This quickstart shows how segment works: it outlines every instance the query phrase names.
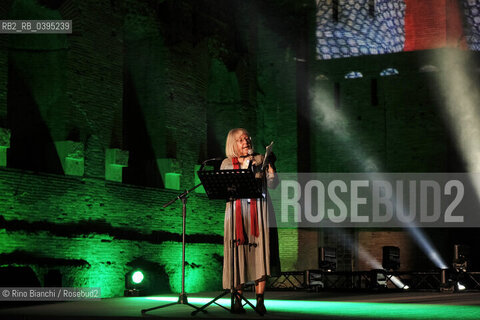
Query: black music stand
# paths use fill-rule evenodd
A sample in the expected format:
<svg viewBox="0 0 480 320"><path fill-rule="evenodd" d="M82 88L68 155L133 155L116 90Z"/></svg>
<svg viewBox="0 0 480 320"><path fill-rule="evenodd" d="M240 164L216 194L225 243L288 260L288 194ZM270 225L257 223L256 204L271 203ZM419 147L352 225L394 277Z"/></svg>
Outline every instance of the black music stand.
<svg viewBox="0 0 480 320"><path fill-rule="evenodd" d="M255 311L260 315L263 316L261 312L241 294L235 289L234 282L235 277L234 258L235 253L234 228L234 210L233 212L234 201L238 199L250 199L263 198L262 193L262 179L256 179L253 171L246 169L234 170L199 171L198 175L204 187L209 199L223 199L231 202L231 241L231 255L230 259L231 267L231 284L230 289L225 290L224 292L207 303L200 308L192 312L192 315L196 315L198 312L203 311L210 305L214 303L232 312L236 297L241 301L243 300ZM230 293L231 295L231 308L229 309L220 305L215 301Z"/></svg>

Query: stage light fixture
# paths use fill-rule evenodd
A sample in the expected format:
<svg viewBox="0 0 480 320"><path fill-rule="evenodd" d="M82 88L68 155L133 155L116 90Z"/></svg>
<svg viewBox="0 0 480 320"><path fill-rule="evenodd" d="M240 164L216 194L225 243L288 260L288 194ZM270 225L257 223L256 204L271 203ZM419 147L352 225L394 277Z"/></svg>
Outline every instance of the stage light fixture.
<svg viewBox="0 0 480 320"><path fill-rule="evenodd" d="M384 246L382 249L383 252L382 267L387 270L398 270L400 267L400 250L398 247L392 246Z"/></svg>
<svg viewBox="0 0 480 320"><path fill-rule="evenodd" d="M467 271L468 263L469 252L469 248L468 246L456 244L455 246L454 244L454 253L453 262L452 264L454 269L458 272L465 272Z"/></svg>
<svg viewBox="0 0 480 320"><path fill-rule="evenodd" d="M335 248L327 247L320 247L319 250L319 268L324 271L330 272L336 270L337 259L336 256L336 250Z"/></svg>
<svg viewBox="0 0 480 320"><path fill-rule="evenodd" d="M462 284L459 282L457 282L457 287L456 285L457 291L462 291L466 289L466 287Z"/></svg>
<svg viewBox="0 0 480 320"><path fill-rule="evenodd" d="M388 281L389 279L397 288L405 290L408 290L410 287L402 282L401 279L393 275L389 274L387 274Z"/></svg>
<svg viewBox="0 0 480 320"><path fill-rule="evenodd" d="M144 279L144 275L142 271L135 271L132 275L132 282L136 284L140 284Z"/></svg>
<svg viewBox="0 0 480 320"><path fill-rule="evenodd" d="M385 270L383 269L373 269L372 271L371 269L370 279L371 289L386 289L387 287L387 274Z"/></svg>
<svg viewBox="0 0 480 320"><path fill-rule="evenodd" d="M444 292L449 293L453 292L455 289L454 283L451 278L447 276L447 269L445 268L440 270L440 292Z"/></svg>
<svg viewBox="0 0 480 320"><path fill-rule="evenodd" d="M321 288L325 288L324 277L323 273L321 271L311 270L306 270L305 276L306 284L308 288L315 289L315 291L317 291Z"/></svg>
<svg viewBox="0 0 480 320"><path fill-rule="evenodd" d="M441 272L441 285L444 286L447 284L446 270L448 269L442 269Z"/></svg>
<svg viewBox="0 0 480 320"><path fill-rule="evenodd" d="M138 269L134 269L129 272L125 275L125 287L124 296L139 296L143 294L148 285L147 276L143 271Z"/></svg>

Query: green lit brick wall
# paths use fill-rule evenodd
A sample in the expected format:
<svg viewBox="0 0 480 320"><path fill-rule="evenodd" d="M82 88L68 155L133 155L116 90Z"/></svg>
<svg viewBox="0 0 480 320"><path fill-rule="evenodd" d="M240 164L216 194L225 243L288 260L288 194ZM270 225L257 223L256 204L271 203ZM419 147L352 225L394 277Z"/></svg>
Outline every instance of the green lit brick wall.
<svg viewBox="0 0 480 320"><path fill-rule="evenodd" d="M1 253L0 265L27 265L32 267L41 281L48 270L61 269L64 286L101 286L105 297L123 295L125 273L132 267L132 261L144 260L159 266L158 272L167 274L167 282L160 290L180 292L181 256L181 206L179 202L164 210L159 207L177 195L177 191L105 182L105 149L111 148L129 149L124 136L133 132L124 129L124 71L129 70L136 89L133 93L156 158L170 158L178 161L177 170L182 175L181 187L193 186L193 167L206 158L207 139L206 106L207 90L221 90L208 82L211 52L221 48L209 48L205 39L196 44L191 37L193 31L188 24L176 25L175 33L168 31L169 23L166 17L159 24L157 11L148 4L136 2L65 1L59 8L42 8L34 1L15 1L16 18L30 13L33 17L53 15L74 21L74 33L60 38L46 37L10 39L4 36L0 57L0 86L7 87L8 77L15 76L22 89L34 97L29 102L41 116L33 119L48 129L48 143L69 139L84 144L85 173L83 178L66 177L59 174L26 171L7 167L0 172L2 203L0 210ZM187 292L220 289L223 248L223 221L224 203L212 201L201 195L193 195L188 202L187 239ZM13 94L7 105L5 90L1 90L1 112L5 115L8 107L15 113L20 102ZM182 14L184 20L192 20L191 12L182 10L171 1L161 7L175 13L169 19L175 19ZM181 43L173 38L180 33L190 40ZM9 64L23 72L17 73L8 72ZM1 7L7 16L11 9ZM35 163L36 155L32 154L31 161ZM194 4L183 2L188 7Z"/></svg>
<svg viewBox="0 0 480 320"><path fill-rule="evenodd" d="M32 267L41 281L49 269L60 269L64 286L101 286L105 297L122 295L125 274L135 261L144 260L157 266L169 278L161 289L180 290L181 219L179 203L164 210L159 207L176 195L174 191L104 181L106 149L116 148L130 152L130 160L137 156L136 144L146 143L149 150L140 150L140 158L149 152L149 160L170 159L174 164L173 172L181 174L181 189L193 186L193 168L208 156L222 156L227 132L232 127L242 126L250 129L258 152L273 139L280 172L296 171L296 116L295 63L291 53L294 46L280 36L281 32L261 23L262 15L256 16L256 3L218 3L187 1L166 1L156 4L137 1L65 1L58 5L43 6L32 0L19 0L2 6L0 11L4 17L73 19L74 31L71 35L7 38L0 39L5 45L0 48L0 87L12 86L15 90L0 92L0 116L19 115L24 104L36 113L28 119L35 125L18 132L18 125L26 123L21 117L11 124L14 136L35 132L37 125L43 128L41 142L53 145L59 141L69 140L84 146L85 174L79 178L63 176L56 150L49 154L59 172L44 166L23 169L21 165L0 169L2 203L0 209L1 265L27 265ZM220 288L223 248L222 244L224 204L197 194L189 199L187 227L187 292ZM299 245L297 230L280 230L281 259L287 270L302 267L296 264ZM27 159L35 165L39 155L26 148ZM19 92L28 92L30 100L22 100ZM154 176L152 185L162 187Z"/></svg>
<svg viewBox="0 0 480 320"><path fill-rule="evenodd" d="M160 206L171 199L176 193L157 189L138 187L106 182L102 180L69 178L45 174L40 175L10 170L0 170L1 183L0 234L2 246L0 256L3 264L11 263L32 265L42 282L41 275L49 269L60 269L64 274L63 286L100 286L105 297L122 295L124 287L124 274L129 271L127 264L137 259L142 259L156 263L164 268L170 279L161 290L178 292L180 288L181 262L181 202L164 209ZM202 281L187 281L189 292L218 289L220 284L221 257L223 253L222 236L224 203L207 200L205 196L194 196L189 200L187 216L187 243L186 259L193 268L187 266L187 276ZM218 276L204 277L208 274Z"/></svg>
<svg viewBox="0 0 480 320"><path fill-rule="evenodd" d="M67 81L67 95L71 105L68 116L69 124L69 134L72 140L79 140L85 144L85 176L104 179L105 148L123 148L122 98L123 92L123 18L120 12L120 3L88 0L89 1L67 1L59 10L65 18L72 19L74 26L74 33L68 36L68 61L65 66Z"/></svg>

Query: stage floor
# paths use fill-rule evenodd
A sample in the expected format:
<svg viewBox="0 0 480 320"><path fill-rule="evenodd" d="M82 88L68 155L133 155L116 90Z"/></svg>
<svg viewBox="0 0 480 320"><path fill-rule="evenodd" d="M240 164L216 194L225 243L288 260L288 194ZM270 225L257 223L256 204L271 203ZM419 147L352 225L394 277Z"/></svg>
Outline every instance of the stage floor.
<svg viewBox="0 0 480 320"><path fill-rule="evenodd" d="M275 291L266 293L266 306L268 313L262 318L267 319L480 319L480 292L441 293L437 292L386 292L370 293L334 292ZM212 305L207 308L208 314L199 313L195 318L190 315L193 308L181 304L151 311L142 317L141 310L177 301L178 296L173 294L148 297L125 297L105 299L98 301L84 301L55 303L15 307L0 308L0 319L138 319L144 317L173 318L248 319L261 318L251 308L246 307L247 313L243 315L231 314L219 306ZM197 306L201 306L220 293L216 292L204 292L189 295L189 302ZM254 293L249 292L245 294L254 305ZM225 306L229 306L229 300L227 295L220 303Z"/></svg>

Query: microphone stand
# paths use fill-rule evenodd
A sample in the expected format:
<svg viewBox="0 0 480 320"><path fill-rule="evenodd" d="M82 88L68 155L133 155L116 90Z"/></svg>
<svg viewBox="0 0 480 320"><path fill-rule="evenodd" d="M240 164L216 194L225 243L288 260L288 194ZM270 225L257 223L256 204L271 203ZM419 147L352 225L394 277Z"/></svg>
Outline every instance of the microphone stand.
<svg viewBox="0 0 480 320"><path fill-rule="evenodd" d="M182 287L181 292L177 301L172 303L151 308L141 310L142 316L147 312L157 309L167 307L178 304L182 304L187 305L197 310L197 312L200 311L207 313L207 310L200 310L200 308L193 305L188 302L187 295L185 291L185 252L186 218L186 207L188 196L191 192L203 184L201 182L190 189L185 191L177 196L167 203L162 206L164 209L172 204L177 200L182 200L182 215L183 219L182 232ZM209 160L206 160L202 165L206 164Z"/></svg>

